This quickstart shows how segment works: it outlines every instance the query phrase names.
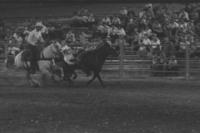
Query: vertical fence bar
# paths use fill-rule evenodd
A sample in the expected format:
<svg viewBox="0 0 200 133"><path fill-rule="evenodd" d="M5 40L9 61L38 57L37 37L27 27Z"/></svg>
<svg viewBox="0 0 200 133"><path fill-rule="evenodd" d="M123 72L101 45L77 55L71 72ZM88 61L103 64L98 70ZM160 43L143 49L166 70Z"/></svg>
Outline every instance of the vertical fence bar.
<svg viewBox="0 0 200 133"><path fill-rule="evenodd" d="M190 76L190 59L189 55L190 57L189 47L190 46L186 45L186 65L185 63L186 67L185 76L186 80L189 80Z"/></svg>
<svg viewBox="0 0 200 133"><path fill-rule="evenodd" d="M119 44L120 48L120 59L119 72L119 77L122 78L123 78L124 68L123 63L124 65L124 44L121 43Z"/></svg>
<svg viewBox="0 0 200 133"><path fill-rule="evenodd" d="M4 55L5 53L4 58L5 70L8 68L8 43L4 41Z"/></svg>

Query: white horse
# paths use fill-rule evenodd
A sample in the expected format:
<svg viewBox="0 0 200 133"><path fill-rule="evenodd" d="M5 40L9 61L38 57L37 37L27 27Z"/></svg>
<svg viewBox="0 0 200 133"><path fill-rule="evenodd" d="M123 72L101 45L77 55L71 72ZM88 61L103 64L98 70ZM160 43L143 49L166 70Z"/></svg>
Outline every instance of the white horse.
<svg viewBox="0 0 200 133"><path fill-rule="evenodd" d="M61 52L61 48L62 48L60 43L56 42L52 42L52 43L41 51L40 56L41 59L38 62L39 70L41 78L43 82L37 81L39 80L34 80L32 77L33 74L30 73L30 61L24 61L22 57L22 56L25 51L21 51L20 53L16 55L15 60L15 65L17 68L21 68L27 71L26 76L26 77L31 86L32 86L36 87L41 86L42 83L44 83L44 80L46 76L53 78L55 76L59 79L57 80L62 80L63 75L63 71L61 67L57 66L54 60L55 57ZM61 74L60 76L55 75L53 72L54 69L60 70Z"/></svg>

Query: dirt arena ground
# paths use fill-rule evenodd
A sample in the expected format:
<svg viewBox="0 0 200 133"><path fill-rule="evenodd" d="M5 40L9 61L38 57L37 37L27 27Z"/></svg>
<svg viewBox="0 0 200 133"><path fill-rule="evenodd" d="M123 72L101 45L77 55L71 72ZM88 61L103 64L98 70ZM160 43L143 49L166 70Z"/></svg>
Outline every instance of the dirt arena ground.
<svg viewBox="0 0 200 133"><path fill-rule="evenodd" d="M200 83L197 81L171 80L136 79L130 80L118 80L104 79L107 86L106 88L101 88L98 82L95 82L88 87L84 86L87 79L83 80L82 78L78 79L73 87L68 87L66 83L55 84L50 81L45 87L39 88L32 88L25 84L23 76L12 73L8 74L3 73L0 77L0 132L3 133L200 133Z"/></svg>
<svg viewBox="0 0 200 133"><path fill-rule="evenodd" d="M88 87L84 85L86 80L78 79L73 87L68 87L66 83L56 84L50 81L47 86L40 88L32 88L27 85L23 77L23 74L7 73L0 73L0 133L200 133L200 83L197 81L173 80L136 79L128 80L113 80L106 78L104 79L107 86L106 88L101 88L98 82L95 82ZM54 16L71 15L76 10L82 7L88 8L97 14L114 13L123 6L132 7L142 7L141 5L131 4L120 4L116 5L110 4L90 4L88 5L83 5L41 6L22 6L10 7L1 5L0 12L1 17L26 17L42 15L43 16ZM176 5L170 5L169 8L178 9Z"/></svg>

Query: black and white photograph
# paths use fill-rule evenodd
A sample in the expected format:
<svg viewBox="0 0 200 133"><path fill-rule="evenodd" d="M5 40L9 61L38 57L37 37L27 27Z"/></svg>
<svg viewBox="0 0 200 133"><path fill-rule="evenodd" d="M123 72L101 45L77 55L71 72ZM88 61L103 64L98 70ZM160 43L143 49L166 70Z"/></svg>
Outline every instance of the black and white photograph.
<svg viewBox="0 0 200 133"><path fill-rule="evenodd" d="M200 1L172 0L0 0L0 133L200 133Z"/></svg>

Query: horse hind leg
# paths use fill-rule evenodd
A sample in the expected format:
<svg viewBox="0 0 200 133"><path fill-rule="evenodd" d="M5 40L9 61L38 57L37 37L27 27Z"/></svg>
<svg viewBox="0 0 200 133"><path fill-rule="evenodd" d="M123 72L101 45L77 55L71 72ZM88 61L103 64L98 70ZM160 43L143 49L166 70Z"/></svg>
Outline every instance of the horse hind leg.
<svg viewBox="0 0 200 133"><path fill-rule="evenodd" d="M33 82L31 76L30 77L30 73L31 72L27 71L26 76L26 78L30 86L33 86Z"/></svg>

